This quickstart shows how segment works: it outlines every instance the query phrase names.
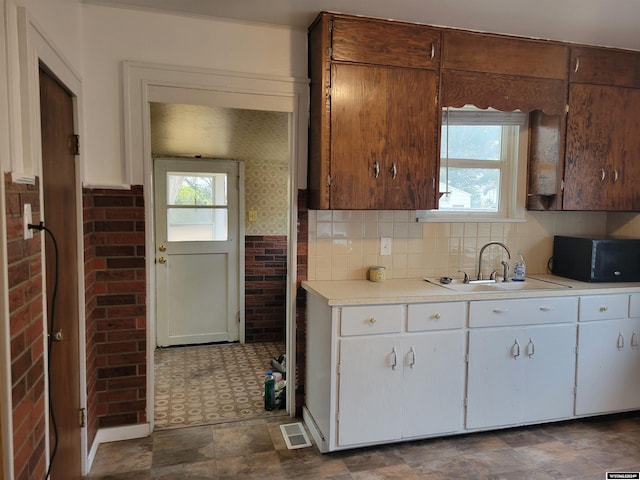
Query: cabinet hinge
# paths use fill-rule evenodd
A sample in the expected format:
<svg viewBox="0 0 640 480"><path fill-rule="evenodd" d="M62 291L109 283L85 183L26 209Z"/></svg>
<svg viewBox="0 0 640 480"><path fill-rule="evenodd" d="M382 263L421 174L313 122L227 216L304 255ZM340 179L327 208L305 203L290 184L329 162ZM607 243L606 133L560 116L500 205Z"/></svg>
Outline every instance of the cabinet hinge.
<svg viewBox="0 0 640 480"><path fill-rule="evenodd" d="M336 371L337 375L340 375L341 373L341 364L337 364Z"/></svg>
<svg viewBox="0 0 640 480"><path fill-rule="evenodd" d="M577 395L577 386L574 386L573 389L573 394L575 398Z"/></svg>
<svg viewBox="0 0 640 480"><path fill-rule="evenodd" d="M569 104L566 104L565 110L565 114L566 112L568 115L569 109Z"/></svg>
<svg viewBox="0 0 640 480"><path fill-rule="evenodd" d="M80 408L79 413L79 424L81 428L87 427L86 426L86 409L84 408Z"/></svg>
<svg viewBox="0 0 640 480"><path fill-rule="evenodd" d="M579 346L576 345L574 348L574 352L577 356L578 354Z"/></svg>
<svg viewBox="0 0 640 480"><path fill-rule="evenodd" d="M328 50L328 59L331 60L332 58L332 47L329 47Z"/></svg>
<svg viewBox="0 0 640 480"><path fill-rule="evenodd" d="M465 363L467 363L468 365L469 361L469 354L465 354Z"/></svg>
<svg viewBox="0 0 640 480"><path fill-rule="evenodd" d="M562 180L561 181L561 185L560 187L561 191L564 191L565 185L564 179Z"/></svg>
<svg viewBox="0 0 640 480"><path fill-rule="evenodd" d="M80 154L79 147L79 135L75 134L72 134L69 139L69 150L70 154L74 155L78 155Z"/></svg>
<svg viewBox="0 0 640 480"><path fill-rule="evenodd" d="M340 411L336 412L336 421L339 422L340 418L340 412L338 412Z"/></svg>
<svg viewBox="0 0 640 480"><path fill-rule="evenodd" d="M467 407L468 405L468 399L469 398L465 397L464 402L464 407Z"/></svg>
<svg viewBox="0 0 640 480"><path fill-rule="evenodd" d="M330 175L327 175L327 177L326 186L329 187L331 186L331 179Z"/></svg>
<svg viewBox="0 0 640 480"><path fill-rule="evenodd" d="M237 313L237 323L240 323L241 321L241 313L239 310Z"/></svg>

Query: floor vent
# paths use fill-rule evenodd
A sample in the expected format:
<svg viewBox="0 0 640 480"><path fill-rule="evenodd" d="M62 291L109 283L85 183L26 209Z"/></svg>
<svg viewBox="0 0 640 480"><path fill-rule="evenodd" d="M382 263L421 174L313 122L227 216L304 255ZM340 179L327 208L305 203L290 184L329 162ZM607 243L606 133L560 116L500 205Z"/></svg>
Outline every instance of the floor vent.
<svg viewBox="0 0 640 480"><path fill-rule="evenodd" d="M309 439L302 423L294 423L290 424L279 425L288 449L295 449L309 447L312 445Z"/></svg>

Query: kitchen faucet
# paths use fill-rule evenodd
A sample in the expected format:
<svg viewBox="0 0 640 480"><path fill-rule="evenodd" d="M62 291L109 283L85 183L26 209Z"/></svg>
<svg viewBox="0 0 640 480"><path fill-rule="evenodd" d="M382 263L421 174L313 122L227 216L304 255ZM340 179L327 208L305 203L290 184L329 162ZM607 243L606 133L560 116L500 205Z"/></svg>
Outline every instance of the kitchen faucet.
<svg viewBox="0 0 640 480"><path fill-rule="evenodd" d="M488 247L492 245L497 245L503 248L507 253L509 259L511 259L511 255L508 248L505 244L496 241L492 241L487 243L481 248L478 259L478 271L476 280L469 283L471 283L484 281L482 277L482 261L484 250ZM503 281L507 281L509 267L507 261L502 261L503 269Z"/></svg>

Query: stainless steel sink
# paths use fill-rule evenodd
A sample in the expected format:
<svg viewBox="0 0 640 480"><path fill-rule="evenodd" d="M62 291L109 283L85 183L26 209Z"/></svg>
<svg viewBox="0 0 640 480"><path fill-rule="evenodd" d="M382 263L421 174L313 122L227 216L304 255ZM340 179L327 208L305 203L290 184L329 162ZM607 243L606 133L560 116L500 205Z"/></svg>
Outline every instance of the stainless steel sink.
<svg viewBox="0 0 640 480"><path fill-rule="evenodd" d="M442 283L440 278L424 278L428 282L442 287L451 290L463 293L497 293L507 291L553 290L559 290L571 288L570 286L560 284L548 281L527 277L524 282L512 281L503 282L499 277L496 282L490 283L465 283L460 279L452 279L450 283Z"/></svg>

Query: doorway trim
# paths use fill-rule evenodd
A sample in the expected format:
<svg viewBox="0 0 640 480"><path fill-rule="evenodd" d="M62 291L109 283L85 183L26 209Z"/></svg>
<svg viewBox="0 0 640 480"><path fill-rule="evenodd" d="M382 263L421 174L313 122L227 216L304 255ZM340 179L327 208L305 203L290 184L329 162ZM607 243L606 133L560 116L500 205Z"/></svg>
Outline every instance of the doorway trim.
<svg viewBox="0 0 640 480"><path fill-rule="evenodd" d="M40 118L39 69L41 63L73 96L74 132L82 137L84 131L82 85L82 78L62 52L49 38L31 16L26 6L7 5L9 38L17 43L9 50L18 50L18 57L8 60L21 77L9 86L10 93L9 98L12 120L19 122L9 132L12 155L11 162L12 179L16 183L34 184L36 176L42 176L42 152ZM84 144L80 141L80 151L75 163L76 218L78 219L76 245L78 257L78 335L80 407L86 409L87 404L86 385L86 322L84 276L84 247L82 199ZM81 474L86 475L90 467L87 428L81 427ZM47 321L46 286L43 280L43 333L45 341L48 333L46 329ZM49 436L49 417L47 413L46 417L46 462L48 467L50 453ZM48 380L45 375L45 399L48 403ZM3 447L13 450L12 437ZM43 199L43 185L40 181L39 197ZM10 418L9 425L2 424L2 429L13 428ZM42 265L43 279L46 266L43 260ZM40 249L44 258L44 241ZM45 354L45 370L48 359Z"/></svg>
<svg viewBox="0 0 640 480"><path fill-rule="evenodd" d="M289 139L290 150L289 161L289 214L287 256L288 267L287 272L286 312L287 378L296 386L296 305L298 188L306 188L307 136L309 93L309 80L282 77L125 61L122 65L124 102L125 182L132 183L137 179L142 179L144 188L147 288L147 319L156 319L155 272L153 266L155 255L153 188L153 171L151 147L150 102L188 104L282 112L288 113L290 118ZM155 321L147 321L147 418L151 432L154 426L154 365L152 352L155 348ZM287 395L287 410L291 416L295 413L295 395Z"/></svg>

